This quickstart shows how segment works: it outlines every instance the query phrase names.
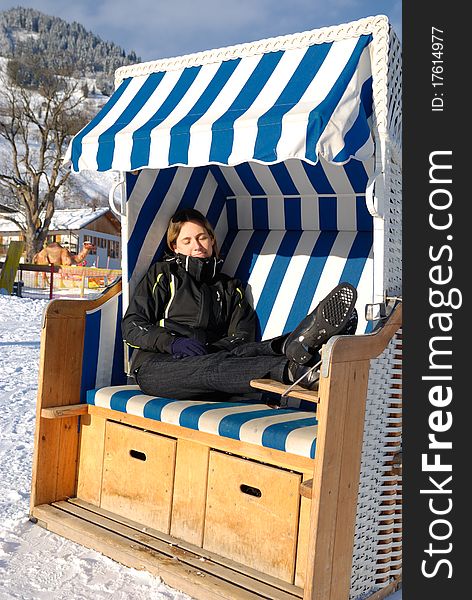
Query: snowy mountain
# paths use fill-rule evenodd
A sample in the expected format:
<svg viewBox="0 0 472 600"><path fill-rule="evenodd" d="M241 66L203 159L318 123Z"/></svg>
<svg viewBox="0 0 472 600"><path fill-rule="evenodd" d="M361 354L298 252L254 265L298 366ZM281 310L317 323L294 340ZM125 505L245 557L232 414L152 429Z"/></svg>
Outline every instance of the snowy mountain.
<svg viewBox="0 0 472 600"><path fill-rule="evenodd" d="M46 15L34 9L17 7L6 11L0 11L0 75L6 76L8 63L34 60L36 64L65 75L78 83L78 89L85 92L84 107L92 118L107 101L114 86L114 72L118 67L141 61L133 51L127 53L116 44L104 41L94 34L85 30L83 26L75 22L69 23L59 18ZM109 189L118 176L112 173L101 173L87 172L79 174L71 174L65 186L59 190L56 199L56 208L70 208L107 205ZM0 171L9 172L11 149L0 136ZM9 198L0 194L0 203L9 206ZM28 87L34 88L34 82L28 82Z"/></svg>
<svg viewBox="0 0 472 600"><path fill-rule="evenodd" d="M69 23L59 18L47 15L35 9L18 7L0 12L0 56L15 60L33 56L38 57L48 68L54 68L56 72L71 71L75 77L87 77L95 79L96 90L108 96L113 90L114 71L119 67L141 61L134 51L128 53L116 44L104 41L98 36L85 30L83 26L76 22Z"/></svg>

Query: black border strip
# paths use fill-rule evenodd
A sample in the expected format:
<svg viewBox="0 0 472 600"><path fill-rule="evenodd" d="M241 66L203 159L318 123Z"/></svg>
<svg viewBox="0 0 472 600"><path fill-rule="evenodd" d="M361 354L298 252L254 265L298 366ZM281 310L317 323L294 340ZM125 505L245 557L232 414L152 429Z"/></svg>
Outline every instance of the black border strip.
<svg viewBox="0 0 472 600"><path fill-rule="evenodd" d="M470 521L468 507L469 440L472 436L468 422L470 398L470 381L466 380L467 367L472 353L469 332L472 328L466 317L469 291L466 279L469 272L472 236L470 208L472 201L471 133L472 97L468 90L471 68L471 30L466 31L467 18L460 3L432 1L425 3L403 2L403 181L404 363L404 517L403 600L439 600L468 597L468 567Z"/></svg>

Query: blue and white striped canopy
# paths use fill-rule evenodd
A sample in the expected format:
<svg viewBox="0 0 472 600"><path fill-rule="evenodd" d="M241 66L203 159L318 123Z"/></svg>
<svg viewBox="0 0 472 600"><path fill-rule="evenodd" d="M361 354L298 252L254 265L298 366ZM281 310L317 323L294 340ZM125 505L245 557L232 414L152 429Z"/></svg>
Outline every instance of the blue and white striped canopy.
<svg viewBox="0 0 472 600"><path fill-rule="evenodd" d="M72 139L65 159L71 161L73 170L130 171L146 168L162 169L170 166L235 165L250 161L272 165L292 157L315 164L322 157L329 162L344 164L352 157L362 161L373 155L374 147L369 120L372 114L371 35L363 35L357 38L274 51L125 78L107 103L92 121Z"/></svg>

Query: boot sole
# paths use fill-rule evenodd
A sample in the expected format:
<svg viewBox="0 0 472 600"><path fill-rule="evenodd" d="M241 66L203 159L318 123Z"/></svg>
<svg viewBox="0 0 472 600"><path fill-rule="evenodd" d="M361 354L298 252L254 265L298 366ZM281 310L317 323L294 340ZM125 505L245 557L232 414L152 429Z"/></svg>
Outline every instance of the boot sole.
<svg viewBox="0 0 472 600"><path fill-rule="evenodd" d="M314 351L319 348L331 337L341 332L348 322L353 312L357 298L357 291L353 286L347 283L342 283L337 286L321 301L313 312L306 318L307 324L303 328L303 321L294 339L287 342L285 350L286 357L300 364L306 364L313 356Z"/></svg>

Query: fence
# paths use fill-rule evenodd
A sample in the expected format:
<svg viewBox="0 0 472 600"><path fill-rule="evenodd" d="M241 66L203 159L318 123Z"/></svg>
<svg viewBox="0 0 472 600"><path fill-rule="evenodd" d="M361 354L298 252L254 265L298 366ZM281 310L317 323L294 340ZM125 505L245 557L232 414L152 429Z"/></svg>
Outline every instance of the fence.
<svg viewBox="0 0 472 600"><path fill-rule="evenodd" d="M121 270L74 266L37 265L20 263L13 289L14 294L22 297L51 299L56 298L92 298L98 296L105 287L121 276Z"/></svg>

